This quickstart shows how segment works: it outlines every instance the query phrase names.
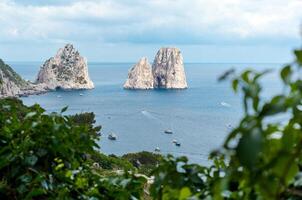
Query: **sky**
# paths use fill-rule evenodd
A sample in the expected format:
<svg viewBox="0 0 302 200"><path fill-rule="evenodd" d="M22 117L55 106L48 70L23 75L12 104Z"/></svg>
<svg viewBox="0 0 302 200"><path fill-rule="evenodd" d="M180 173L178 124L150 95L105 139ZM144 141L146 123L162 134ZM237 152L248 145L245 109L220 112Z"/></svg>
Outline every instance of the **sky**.
<svg viewBox="0 0 302 200"><path fill-rule="evenodd" d="M158 49L162 47L177 47L181 49L185 62L222 63L272 63L289 62L292 58L292 50L301 46L302 0L0 0L0 58L9 61L42 61L55 55L58 49L67 43L71 43L91 62L134 62L143 56L147 56L152 62Z"/></svg>

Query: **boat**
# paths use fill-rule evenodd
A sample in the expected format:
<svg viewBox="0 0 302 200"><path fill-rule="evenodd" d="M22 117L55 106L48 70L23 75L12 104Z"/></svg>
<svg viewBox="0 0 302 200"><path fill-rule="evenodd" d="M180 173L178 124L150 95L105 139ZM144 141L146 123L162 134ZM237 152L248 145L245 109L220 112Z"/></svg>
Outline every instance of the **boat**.
<svg viewBox="0 0 302 200"><path fill-rule="evenodd" d="M108 136L108 139L112 140L116 140L117 138L117 137L114 133L110 133Z"/></svg>
<svg viewBox="0 0 302 200"><path fill-rule="evenodd" d="M169 134L173 134L173 131L170 129L168 129L164 131L164 133Z"/></svg>
<svg viewBox="0 0 302 200"><path fill-rule="evenodd" d="M57 95L57 98L61 98L62 96L61 95Z"/></svg>
<svg viewBox="0 0 302 200"><path fill-rule="evenodd" d="M176 142L175 145L179 147L180 145L181 147L181 143L180 142Z"/></svg>
<svg viewBox="0 0 302 200"><path fill-rule="evenodd" d="M173 138L172 143L176 144L177 142L178 141L174 139Z"/></svg>
<svg viewBox="0 0 302 200"><path fill-rule="evenodd" d="M155 152L160 152L160 148L158 147L156 147L155 150Z"/></svg>
<svg viewBox="0 0 302 200"><path fill-rule="evenodd" d="M230 124L226 124L226 127L230 129L232 129L234 127Z"/></svg>
<svg viewBox="0 0 302 200"><path fill-rule="evenodd" d="M81 93L78 95L83 96L83 94Z"/></svg>

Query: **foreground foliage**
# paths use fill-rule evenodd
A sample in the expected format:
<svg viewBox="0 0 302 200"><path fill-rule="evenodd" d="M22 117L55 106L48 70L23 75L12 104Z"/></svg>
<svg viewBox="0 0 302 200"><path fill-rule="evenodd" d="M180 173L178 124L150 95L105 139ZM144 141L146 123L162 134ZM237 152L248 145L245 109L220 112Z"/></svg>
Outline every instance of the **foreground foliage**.
<svg viewBox="0 0 302 200"><path fill-rule="evenodd" d="M88 199L92 197L100 199L128 199L142 196L145 179L135 177L126 172L123 176L113 175L109 176L101 172L100 166L105 159L98 160L102 155L98 153L97 148L98 132L100 128L92 126L94 116L90 114L86 114L81 117L88 123L78 123L79 115L75 116L64 116L60 113L55 113L47 114L40 106L36 105L29 107L23 106L19 100L13 99L0 100L0 190L0 199ZM65 108L61 110L63 112L68 108ZM115 162L120 159L115 158ZM127 169L131 168L129 165Z"/></svg>

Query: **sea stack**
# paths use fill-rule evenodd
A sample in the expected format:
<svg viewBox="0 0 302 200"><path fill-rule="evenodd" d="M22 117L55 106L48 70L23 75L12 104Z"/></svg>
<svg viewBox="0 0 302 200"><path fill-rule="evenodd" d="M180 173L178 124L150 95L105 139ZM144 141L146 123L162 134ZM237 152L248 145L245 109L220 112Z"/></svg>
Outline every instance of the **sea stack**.
<svg viewBox="0 0 302 200"><path fill-rule="evenodd" d="M52 90L60 88L63 89L94 89L94 84L89 78L87 62L86 58L82 57L78 51L74 48L72 44L68 44L63 48L59 49L56 55L45 62L39 71L37 79L37 83L44 84L47 88Z"/></svg>
<svg viewBox="0 0 302 200"><path fill-rule="evenodd" d="M153 80L152 70L151 66L146 57L144 57L140 59L138 63L137 63L130 69L128 74L128 78L125 83L124 86L125 89L153 89L154 79Z"/></svg>
<svg viewBox="0 0 302 200"><path fill-rule="evenodd" d="M153 72L154 84L154 88L177 89L185 89L189 86L187 86L186 77L184 69L183 58L181 53L179 49L177 48L161 48L157 53L154 60L152 68Z"/></svg>

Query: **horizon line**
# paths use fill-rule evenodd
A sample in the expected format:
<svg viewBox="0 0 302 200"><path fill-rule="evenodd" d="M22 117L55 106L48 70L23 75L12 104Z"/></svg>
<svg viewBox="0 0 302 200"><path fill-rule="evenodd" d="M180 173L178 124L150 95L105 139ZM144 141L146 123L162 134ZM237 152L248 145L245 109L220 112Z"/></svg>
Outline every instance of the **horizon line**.
<svg viewBox="0 0 302 200"><path fill-rule="evenodd" d="M226 61L228 62L223 62L205 61L207 62L199 61L193 61L191 62L184 62L184 64L284 64L288 63L286 61L282 62L259 62L232 62ZM99 63L102 64L133 64L138 62L136 61L89 61L86 63L91 64ZM4 62L11 63L42 63L42 65L45 61L44 62L38 61L13 61L9 60ZM152 62L151 62L149 63L154 63Z"/></svg>

